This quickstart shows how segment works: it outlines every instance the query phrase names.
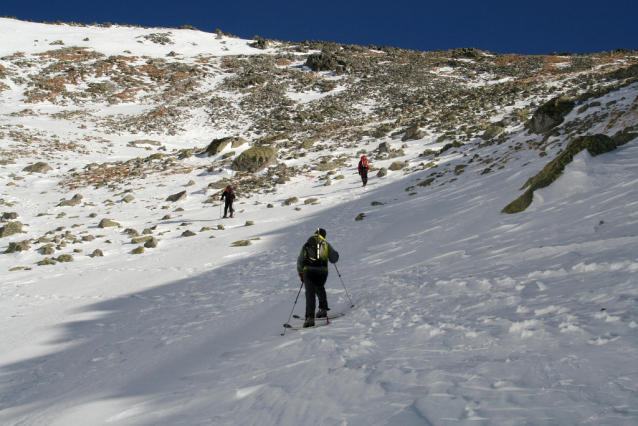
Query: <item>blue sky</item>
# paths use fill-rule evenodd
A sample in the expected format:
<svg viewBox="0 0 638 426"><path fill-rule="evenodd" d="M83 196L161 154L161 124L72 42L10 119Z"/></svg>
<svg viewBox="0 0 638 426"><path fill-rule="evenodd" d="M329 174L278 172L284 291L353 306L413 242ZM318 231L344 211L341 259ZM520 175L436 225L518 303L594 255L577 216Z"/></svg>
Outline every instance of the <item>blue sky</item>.
<svg viewBox="0 0 638 426"><path fill-rule="evenodd" d="M427 51L469 47L500 53L547 54L554 52L589 53L614 50L620 48L638 50L638 0L537 0L533 1L495 0L474 1L464 0L415 1L399 0L335 1L331 0L306 2L286 0L274 2L250 0L204 1L128 0L70 0L60 1L30 0L6 2L0 8L0 15L14 16L21 20L46 21L104 22L173 27L189 24L201 30L211 32L218 28L242 38L260 37L287 41L318 40L348 44L390 46Z"/></svg>

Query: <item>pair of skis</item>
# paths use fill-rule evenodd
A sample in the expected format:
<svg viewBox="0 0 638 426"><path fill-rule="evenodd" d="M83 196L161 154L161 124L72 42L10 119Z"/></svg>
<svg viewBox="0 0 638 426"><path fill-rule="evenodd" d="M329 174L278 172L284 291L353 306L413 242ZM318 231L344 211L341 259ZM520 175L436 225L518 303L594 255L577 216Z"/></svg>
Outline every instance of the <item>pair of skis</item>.
<svg viewBox="0 0 638 426"><path fill-rule="evenodd" d="M324 318L315 319L315 325L310 327L304 327L307 329L311 328L315 328L331 324L331 320L345 316L344 312L339 314L331 315L323 319ZM286 323L284 327L291 330L301 330L305 328L302 326L294 326L290 324ZM297 315L293 315L293 318L301 320L305 319Z"/></svg>

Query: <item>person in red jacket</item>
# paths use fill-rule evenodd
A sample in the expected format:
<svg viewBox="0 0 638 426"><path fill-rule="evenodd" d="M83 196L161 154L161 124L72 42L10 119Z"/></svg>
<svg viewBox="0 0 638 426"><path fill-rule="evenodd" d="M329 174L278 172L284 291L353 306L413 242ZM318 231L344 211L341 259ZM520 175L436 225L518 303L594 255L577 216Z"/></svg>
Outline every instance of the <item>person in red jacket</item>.
<svg viewBox="0 0 638 426"><path fill-rule="evenodd" d="M367 184L368 177L367 176L369 169L368 161L366 156L362 156L360 161L358 165L358 172L361 177L364 188Z"/></svg>

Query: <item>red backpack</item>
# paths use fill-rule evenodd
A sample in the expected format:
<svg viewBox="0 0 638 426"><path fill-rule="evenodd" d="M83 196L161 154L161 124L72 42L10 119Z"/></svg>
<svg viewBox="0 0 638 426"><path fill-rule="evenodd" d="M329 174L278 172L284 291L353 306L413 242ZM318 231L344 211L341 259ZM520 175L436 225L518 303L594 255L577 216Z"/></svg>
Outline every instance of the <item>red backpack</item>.
<svg viewBox="0 0 638 426"><path fill-rule="evenodd" d="M361 159L361 168L363 169L367 169L368 167L368 162L366 156L362 156Z"/></svg>

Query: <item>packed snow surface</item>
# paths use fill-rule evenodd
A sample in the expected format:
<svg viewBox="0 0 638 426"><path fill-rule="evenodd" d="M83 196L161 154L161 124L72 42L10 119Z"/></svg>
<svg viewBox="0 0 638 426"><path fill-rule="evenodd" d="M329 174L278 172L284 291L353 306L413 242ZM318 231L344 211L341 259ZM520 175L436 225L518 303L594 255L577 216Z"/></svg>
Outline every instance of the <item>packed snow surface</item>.
<svg viewBox="0 0 638 426"><path fill-rule="evenodd" d="M105 188L79 191L94 206L58 207L56 170L45 175L20 173L24 163L4 167L2 175L13 172L26 178L2 193L34 234L77 223L90 232L105 234L104 239L83 243L73 262L47 266L32 265L43 257L32 251L0 255L0 306L0 425L327 425L638 425L638 140L594 159L583 151L553 185L536 192L533 204L523 214L503 215L500 210L519 195L518 188L540 169L537 152L527 154L534 163L521 169L521 162L481 177L467 173L445 185L420 189L414 196L404 189L430 174L393 172L385 178L372 177L364 189L354 167L328 187L310 178L293 181L272 194L237 201L235 219L220 219L219 206L206 204L204 187L218 174L180 175L150 179L135 189L135 202L104 206L103 199L120 200ZM297 331L282 328L292 312L303 317L304 293L294 305L301 286L294 265L302 244L319 226L327 229L327 239L340 254L338 273L332 265L326 287L332 313L346 313L327 327ZM96 229L103 216L139 230L158 224L160 246L135 256L117 228ZM104 28L81 29L39 25L37 39L71 37L98 39ZM140 29L110 30L133 47ZM319 198L316 204L283 205L290 196ZM2 20L3 31L31 31L24 23ZM188 188L188 199L174 204L164 202L166 196ZM21 109L17 98L0 105L1 114ZM83 167L88 162L70 157L61 168ZM131 149L122 143L113 148L114 156L126 157ZM28 49L27 45L8 48L4 42L0 55ZM91 46L106 53L120 40ZM29 270L7 272L15 263L34 266ZM64 133L63 122L50 121L51 131ZM255 238L251 246L231 247L232 242ZM154 211L145 207L152 202L171 209ZM104 249L105 257L87 256L97 247ZM180 236L187 228L197 232L192 238ZM2 249L23 237L2 240ZM55 218L62 210L76 217ZM158 220L168 212L173 219Z"/></svg>

